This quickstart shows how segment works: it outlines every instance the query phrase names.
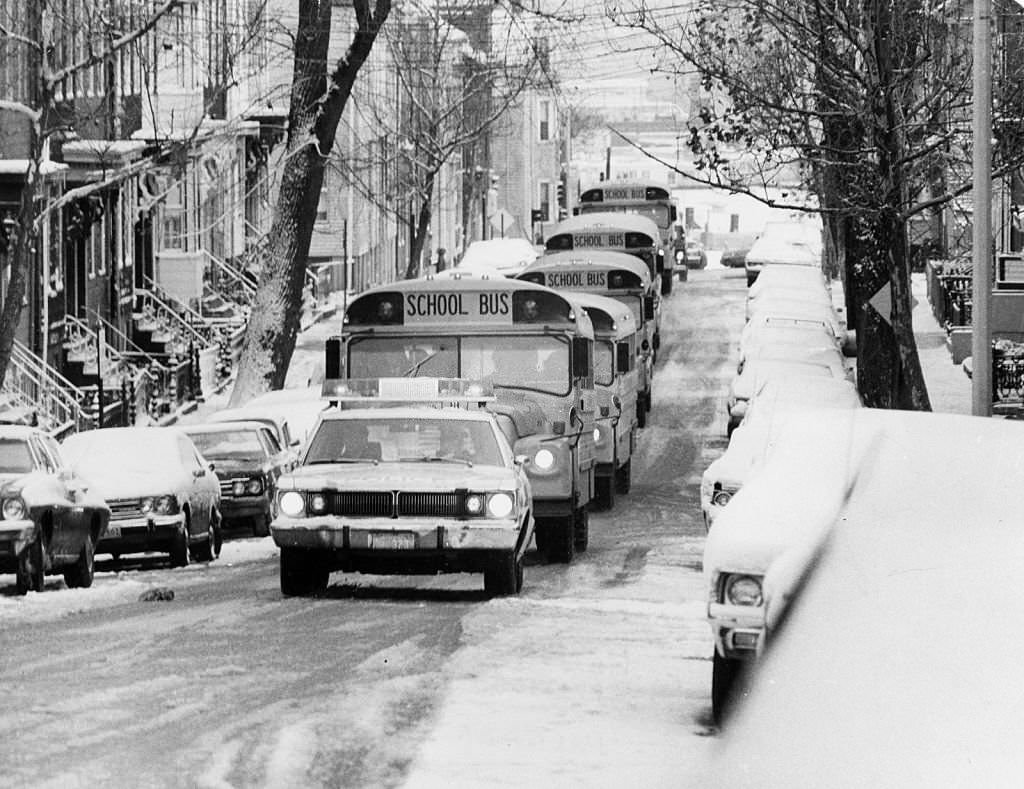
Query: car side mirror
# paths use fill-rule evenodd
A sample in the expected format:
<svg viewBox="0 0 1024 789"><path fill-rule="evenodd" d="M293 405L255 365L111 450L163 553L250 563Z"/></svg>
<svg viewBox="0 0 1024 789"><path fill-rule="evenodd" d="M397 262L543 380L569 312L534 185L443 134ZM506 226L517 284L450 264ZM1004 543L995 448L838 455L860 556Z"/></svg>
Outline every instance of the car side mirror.
<svg viewBox="0 0 1024 789"><path fill-rule="evenodd" d="M207 472L207 470L203 468L197 468L193 470L192 474L194 478L201 478L205 476Z"/></svg>
<svg viewBox="0 0 1024 789"><path fill-rule="evenodd" d="M616 409L621 411L622 405L621 399L616 393L612 397L612 403Z"/></svg>
<svg viewBox="0 0 1024 789"><path fill-rule="evenodd" d="M514 456L514 460L515 464L521 466L526 464L529 460L529 456L525 454L519 454Z"/></svg>

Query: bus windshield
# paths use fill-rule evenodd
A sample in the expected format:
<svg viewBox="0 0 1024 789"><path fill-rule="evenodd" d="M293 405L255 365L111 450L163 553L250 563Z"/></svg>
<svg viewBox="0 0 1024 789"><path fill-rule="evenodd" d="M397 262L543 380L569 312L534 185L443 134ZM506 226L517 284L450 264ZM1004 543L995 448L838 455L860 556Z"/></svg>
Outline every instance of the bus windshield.
<svg viewBox="0 0 1024 789"><path fill-rule="evenodd" d="M567 395L570 390L569 344L563 337L507 335L483 335L458 338L422 336L352 338L348 351L348 376L352 378L403 377L460 377L474 380L491 377L495 386L527 389L558 395Z"/></svg>
<svg viewBox="0 0 1024 789"><path fill-rule="evenodd" d="M595 383L599 385L608 386L613 383L614 373L613 365L614 355L614 348L613 343L606 341L600 341L595 343L594 348L594 371Z"/></svg>
<svg viewBox="0 0 1024 789"><path fill-rule="evenodd" d="M669 206L656 204L640 204L618 205L603 203L581 204L581 214L602 212L607 213L632 213L652 219L660 228L665 229L670 225Z"/></svg>
<svg viewBox="0 0 1024 789"><path fill-rule="evenodd" d="M611 294L610 292L609 296L619 302L629 307L633 314L638 327L644 324L642 297L638 296L621 294Z"/></svg>

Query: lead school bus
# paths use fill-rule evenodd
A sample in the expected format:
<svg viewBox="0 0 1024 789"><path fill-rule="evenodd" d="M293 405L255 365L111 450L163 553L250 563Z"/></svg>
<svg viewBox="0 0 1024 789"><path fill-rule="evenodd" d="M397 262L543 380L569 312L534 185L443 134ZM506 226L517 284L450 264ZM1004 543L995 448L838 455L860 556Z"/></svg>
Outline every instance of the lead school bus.
<svg viewBox="0 0 1024 789"><path fill-rule="evenodd" d="M582 307L563 294L522 281L483 277L406 280L374 289L354 298L345 312L342 336L327 341L324 376L329 379L355 379L386 376L491 379L496 399L484 406L493 412L531 480L537 547L555 562L570 562L577 550L586 550L588 539L588 509L594 493L595 460L595 396L593 370L594 328Z"/></svg>
<svg viewBox="0 0 1024 789"><path fill-rule="evenodd" d="M657 345L658 297L654 294L651 280L645 264L630 255L604 250L548 254L528 266L517 278L561 291L586 292L611 298L629 307L638 328L638 393L635 410L639 428L645 427L651 406L654 371L654 350Z"/></svg>
<svg viewBox="0 0 1024 789"><path fill-rule="evenodd" d="M585 189L580 196L578 213L583 214L624 212L637 214L652 220L658 227L665 265L660 269L662 295L671 294L675 259L672 247L674 230L678 218L676 206L667 185L641 181L624 181L604 182L599 185Z"/></svg>
<svg viewBox="0 0 1024 789"><path fill-rule="evenodd" d="M629 307L614 299L592 293L578 292L572 296L583 306L593 325L595 336L594 369L597 400L596 445L597 454L595 503L603 509L612 509L616 493L627 494L631 487L631 459L635 449L637 428L638 368L639 341L637 324Z"/></svg>

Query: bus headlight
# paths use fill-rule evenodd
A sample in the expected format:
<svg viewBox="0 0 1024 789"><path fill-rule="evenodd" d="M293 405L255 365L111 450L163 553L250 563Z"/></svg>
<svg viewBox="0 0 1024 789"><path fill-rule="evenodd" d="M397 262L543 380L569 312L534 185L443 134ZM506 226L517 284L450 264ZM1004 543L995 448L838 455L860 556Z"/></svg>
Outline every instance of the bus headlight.
<svg viewBox="0 0 1024 789"><path fill-rule="evenodd" d="M305 497L300 493L296 491L286 491L281 496L279 502L280 511L289 517L299 517L304 513L305 507Z"/></svg>
<svg viewBox="0 0 1024 789"><path fill-rule="evenodd" d="M731 604L742 606L760 606L763 601L761 582L759 577L744 575L733 575L726 579L724 590L726 601Z"/></svg>
<svg viewBox="0 0 1024 789"><path fill-rule="evenodd" d="M18 497L11 497L13 498L4 499L2 505L2 513L4 518L10 520L19 520L24 518L27 510L24 501Z"/></svg>
<svg viewBox="0 0 1024 789"><path fill-rule="evenodd" d="M511 495L503 492L491 494L487 502L487 509L490 516L494 518L504 518L509 516L512 512L514 508L514 501Z"/></svg>
<svg viewBox="0 0 1024 789"><path fill-rule="evenodd" d="M555 454L550 450L545 448L537 451L533 461L538 468L545 471L551 469L555 462Z"/></svg>

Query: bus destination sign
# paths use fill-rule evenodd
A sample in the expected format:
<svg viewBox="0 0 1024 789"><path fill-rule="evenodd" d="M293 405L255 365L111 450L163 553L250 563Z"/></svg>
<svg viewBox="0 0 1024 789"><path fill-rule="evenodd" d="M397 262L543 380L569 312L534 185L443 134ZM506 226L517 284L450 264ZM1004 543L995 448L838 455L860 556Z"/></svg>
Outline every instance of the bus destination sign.
<svg viewBox="0 0 1024 789"><path fill-rule="evenodd" d="M574 234L573 239L573 248L625 248L625 239L623 233L616 233L584 233Z"/></svg>
<svg viewBox="0 0 1024 789"><path fill-rule="evenodd" d="M567 270L563 271L550 271L545 274L547 287L558 289L599 289L603 290L607 288L607 272L603 271L577 270Z"/></svg>
<svg viewBox="0 0 1024 789"><path fill-rule="evenodd" d="M453 323L494 323L512 325L512 298L510 292L461 292L433 292L407 293L404 298L404 312L405 324L426 325L447 325Z"/></svg>
<svg viewBox="0 0 1024 789"><path fill-rule="evenodd" d="M635 200L646 201L646 188L641 186L639 187L606 187L604 190L604 201L623 200Z"/></svg>

